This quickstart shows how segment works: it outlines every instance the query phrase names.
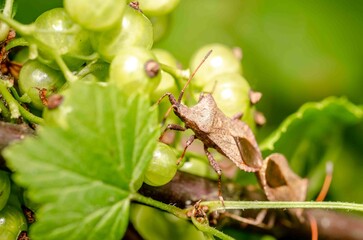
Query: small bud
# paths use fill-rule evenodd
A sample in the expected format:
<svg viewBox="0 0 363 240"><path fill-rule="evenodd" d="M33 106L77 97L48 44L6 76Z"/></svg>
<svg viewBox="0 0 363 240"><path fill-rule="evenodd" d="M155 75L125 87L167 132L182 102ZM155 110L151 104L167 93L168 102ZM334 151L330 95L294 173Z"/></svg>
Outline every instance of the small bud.
<svg viewBox="0 0 363 240"><path fill-rule="evenodd" d="M254 114L254 120L257 126L261 126L265 125L266 121L266 119L263 113L258 111L255 111Z"/></svg>
<svg viewBox="0 0 363 240"><path fill-rule="evenodd" d="M160 67L159 63L154 60L150 60L145 63L145 71L147 75L151 78L152 78L158 75L160 71Z"/></svg>
<svg viewBox="0 0 363 240"><path fill-rule="evenodd" d="M262 93L261 92L257 92L250 90L249 93L249 98L252 105L254 105L258 103L262 97Z"/></svg>
<svg viewBox="0 0 363 240"><path fill-rule="evenodd" d="M235 47L233 48L232 49L233 55L239 60L241 61L243 57L243 52L241 48L239 47Z"/></svg>

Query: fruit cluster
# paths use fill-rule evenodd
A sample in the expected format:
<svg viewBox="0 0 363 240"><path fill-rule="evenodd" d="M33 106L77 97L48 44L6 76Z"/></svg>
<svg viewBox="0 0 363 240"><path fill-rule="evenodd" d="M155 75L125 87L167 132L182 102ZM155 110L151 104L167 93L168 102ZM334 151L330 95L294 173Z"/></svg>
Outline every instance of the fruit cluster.
<svg viewBox="0 0 363 240"><path fill-rule="evenodd" d="M0 193L1 191L0 200L0 239L9 240L17 239L20 233L27 231L27 221L23 213L22 207L23 203L22 191L14 184L10 181L10 175L7 171L0 170Z"/></svg>
<svg viewBox="0 0 363 240"><path fill-rule="evenodd" d="M196 51L190 62L189 69L183 70L172 54L163 49L153 48L154 42L159 40L165 33L168 15L178 4L179 0L165 0L161 1L141 0L137 3L123 0L63 0L63 8L54 8L42 13L32 24L24 25L12 19L11 7L8 3L13 1L6 1L6 6L0 16L1 23L0 30L2 61L2 78L0 82L0 93L2 97L0 103L0 119L10 122L17 122L21 121L35 125L52 121L52 112L62 101L61 95L76 81L89 81L112 85L129 95L137 93L146 95L155 103L165 92L170 92L177 96L185 82L207 52L212 48L213 52L196 75L187 91L189 97L186 101L190 104L195 103L197 95L202 91L212 93L220 109L229 117L243 112L243 118L253 129L255 111L253 105L256 101L251 99L251 90L249 84L242 75L241 52L220 44L207 45ZM173 177L177 170L175 150L163 143L159 143L146 173L144 182L150 185L158 186L168 183ZM1 215L10 207L4 207L8 199L3 193L0 200ZM170 104L163 102L159 105L160 121ZM24 230L25 222L19 220L20 224L18 230ZM195 172L189 165L185 171ZM15 39L13 30L18 35ZM6 184L5 179L0 184ZM11 192L9 187L5 192Z"/></svg>

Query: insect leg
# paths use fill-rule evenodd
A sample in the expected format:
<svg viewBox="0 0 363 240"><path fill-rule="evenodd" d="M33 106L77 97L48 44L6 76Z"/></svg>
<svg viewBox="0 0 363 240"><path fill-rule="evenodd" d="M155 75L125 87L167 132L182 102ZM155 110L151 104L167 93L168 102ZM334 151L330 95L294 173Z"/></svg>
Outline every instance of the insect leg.
<svg viewBox="0 0 363 240"><path fill-rule="evenodd" d="M164 94L158 99L158 100L155 104L155 105L159 105L162 100L167 96L168 97L171 104L172 104L168 109L166 113L165 113L163 118L161 122L161 123L163 126L167 118L170 113L173 106L174 105L178 102L177 101L173 95L174 94L172 94L168 92Z"/></svg>
<svg viewBox="0 0 363 240"><path fill-rule="evenodd" d="M44 106L48 106L48 100L46 94L47 96L47 91L49 91L45 88L41 88L35 87L38 91L39 93L39 97L42 102L42 103Z"/></svg>
<svg viewBox="0 0 363 240"><path fill-rule="evenodd" d="M165 124L166 120L170 113L172 109L172 105L171 105L166 112L163 117L161 123L162 126Z"/></svg>
<svg viewBox="0 0 363 240"><path fill-rule="evenodd" d="M194 141L195 139L195 135L191 135L187 141L186 142L186 146L185 146L181 156L179 158L177 162L177 165L179 165L184 157L187 149Z"/></svg>
<svg viewBox="0 0 363 240"><path fill-rule="evenodd" d="M234 120L239 120L243 117L243 113L241 112L234 114L231 118Z"/></svg>
<svg viewBox="0 0 363 240"><path fill-rule="evenodd" d="M266 224L263 222L267 215L267 209L264 209L260 211L255 218L256 219L247 218L228 212L224 212L223 215L231 218L242 223L251 225L259 227L263 229L271 229L273 226L275 220L275 216L273 213L270 217L269 215L269 220L267 224Z"/></svg>
<svg viewBox="0 0 363 240"><path fill-rule="evenodd" d="M167 96L171 95L172 94L168 92L164 94L158 99L158 101L156 103L158 106L162 100Z"/></svg>
<svg viewBox="0 0 363 240"><path fill-rule="evenodd" d="M207 157L210 163L215 171L218 175L218 195L221 202L224 206L224 200L222 196L221 187L221 179L222 171L218 164L212 155L208 150L206 146L204 144L204 150Z"/></svg>
<svg viewBox="0 0 363 240"><path fill-rule="evenodd" d="M179 131L183 131L187 130L183 127L179 125L175 124L168 124L167 126L162 133L159 138L160 142L161 140L166 132L166 131L171 130Z"/></svg>

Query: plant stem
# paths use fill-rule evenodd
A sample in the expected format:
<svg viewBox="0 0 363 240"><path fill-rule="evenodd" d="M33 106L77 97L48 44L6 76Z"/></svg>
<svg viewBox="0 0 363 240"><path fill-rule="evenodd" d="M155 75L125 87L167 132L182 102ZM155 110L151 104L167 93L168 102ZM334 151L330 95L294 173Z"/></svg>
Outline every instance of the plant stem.
<svg viewBox="0 0 363 240"><path fill-rule="evenodd" d="M16 113L15 115L14 111L19 111L19 112L23 117L31 122L38 124L42 124L44 120L41 118L32 114L19 104L19 103L10 93L3 80L0 80L0 93L8 104L11 112L11 117L15 117Z"/></svg>
<svg viewBox="0 0 363 240"><path fill-rule="evenodd" d="M207 224L203 224L198 221L195 217L192 217L192 221L193 223L198 229L199 230L206 234L211 234L223 240L232 240L235 239L227 235L213 227L212 227Z"/></svg>
<svg viewBox="0 0 363 240"><path fill-rule="evenodd" d="M182 219L189 219L186 214L186 210L181 209L172 205L166 204L155 200L137 193L136 193L131 196L131 199L140 203L157 208L170 213ZM193 224L201 231L208 234L211 234L221 239L230 240L234 239L230 237L214 228L209 226L208 224L204 224L200 223L193 217L192 220Z"/></svg>
<svg viewBox="0 0 363 240"><path fill-rule="evenodd" d="M61 71L63 72L64 76L68 82L74 82L79 79L71 72L66 64L60 55L56 53L52 50L48 50L51 51L53 56Z"/></svg>
<svg viewBox="0 0 363 240"><path fill-rule="evenodd" d="M131 199L140 203L157 208L170 213L180 218L184 219L188 219L187 214L186 216L186 211L177 207L157 201L151 198L143 196L143 195L136 193L134 193L131 197Z"/></svg>
<svg viewBox="0 0 363 240"><path fill-rule="evenodd" d="M12 13L13 4L13 0L6 0L3 11L3 13L5 16L9 16L10 17Z"/></svg>
<svg viewBox="0 0 363 240"><path fill-rule="evenodd" d="M24 38L14 38L16 39L12 39L5 47L5 50L8 51L13 48L21 46L29 46L28 40L27 42Z"/></svg>
<svg viewBox="0 0 363 240"><path fill-rule="evenodd" d="M76 75L79 79L80 79L93 72L98 71L107 71L108 67L108 65L107 63L97 62L97 60L95 60L89 63L79 71Z"/></svg>
<svg viewBox="0 0 363 240"><path fill-rule="evenodd" d="M24 101L19 95L14 87L10 87L9 89L12 95L15 99L16 100L19 102L24 102L22 103L26 102L24 103L30 103L30 101Z"/></svg>
<svg viewBox="0 0 363 240"><path fill-rule="evenodd" d="M9 120L10 118L10 113L8 109L6 107L1 99L0 100L0 112L1 114L4 118Z"/></svg>
<svg viewBox="0 0 363 240"><path fill-rule="evenodd" d="M10 29L9 25L4 22L1 22L0 20L0 42L2 42L8 39L8 36ZM13 5L13 0L6 0L5 3L4 7L5 8L1 9L3 14L8 17L11 18Z"/></svg>
<svg viewBox="0 0 363 240"><path fill-rule="evenodd" d="M285 201L287 202L259 201L225 201L223 207L219 201L207 201L200 203L209 207L210 212L219 210L234 209L278 209L299 208L322 209L335 209L351 211L363 211L363 204L350 203L346 202L313 202L315 201L307 202L293 202Z"/></svg>
<svg viewBox="0 0 363 240"><path fill-rule="evenodd" d="M162 70L168 73L173 76L175 82L179 91L180 89L181 91L182 87L181 80L183 79L187 79L190 77L190 73L189 69L185 70L183 70L173 67L160 63L159 63Z"/></svg>
<svg viewBox="0 0 363 240"><path fill-rule="evenodd" d="M95 52L96 53L93 53L89 55L85 55L71 54L70 54L66 56L73 57L79 59L81 59L87 61L95 61L99 59L100 58L99 54Z"/></svg>
<svg viewBox="0 0 363 240"><path fill-rule="evenodd" d="M23 36L29 36L33 34L35 30L35 26L32 24L26 25L22 24L8 16L2 13L0 13L0 20L4 22L16 30L16 32L20 33Z"/></svg>

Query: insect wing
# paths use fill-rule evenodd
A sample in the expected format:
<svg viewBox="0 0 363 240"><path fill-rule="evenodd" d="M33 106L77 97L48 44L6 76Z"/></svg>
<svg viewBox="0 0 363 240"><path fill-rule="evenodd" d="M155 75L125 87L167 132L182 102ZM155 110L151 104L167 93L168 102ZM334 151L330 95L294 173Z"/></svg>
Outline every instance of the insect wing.
<svg viewBox="0 0 363 240"><path fill-rule="evenodd" d="M219 152L226 157L234 162L236 166L245 171L250 172L256 172L261 168L262 164L262 159L260 151L253 146L247 139L242 139L231 136L230 133L226 132L225 129L216 129L214 128L212 133L209 133L208 136L209 141L213 143L213 147ZM241 148L243 145L244 149Z"/></svg>
<svg viewBox="0 0 363 240"><path fill-rule="evenodd" d="M260 172L262 178L261 181L265 192L267 196L270 201L304 201L306 196L306 192L308 183L307 180L300 177L291 170L286 159L283 155L275 153L267 157L262 168Z"/></svg>
<svg viewBox="0 0 363 240"><path fill-rule="evenodd" d="M253 144L254 139L248 139L244 137L234 137L235 142L237 146L241 157L243 162L248 166L256 171L258 171L262 166L262 158L261 153L257 147L256 146L255 148L256 144Z"/></svg>

